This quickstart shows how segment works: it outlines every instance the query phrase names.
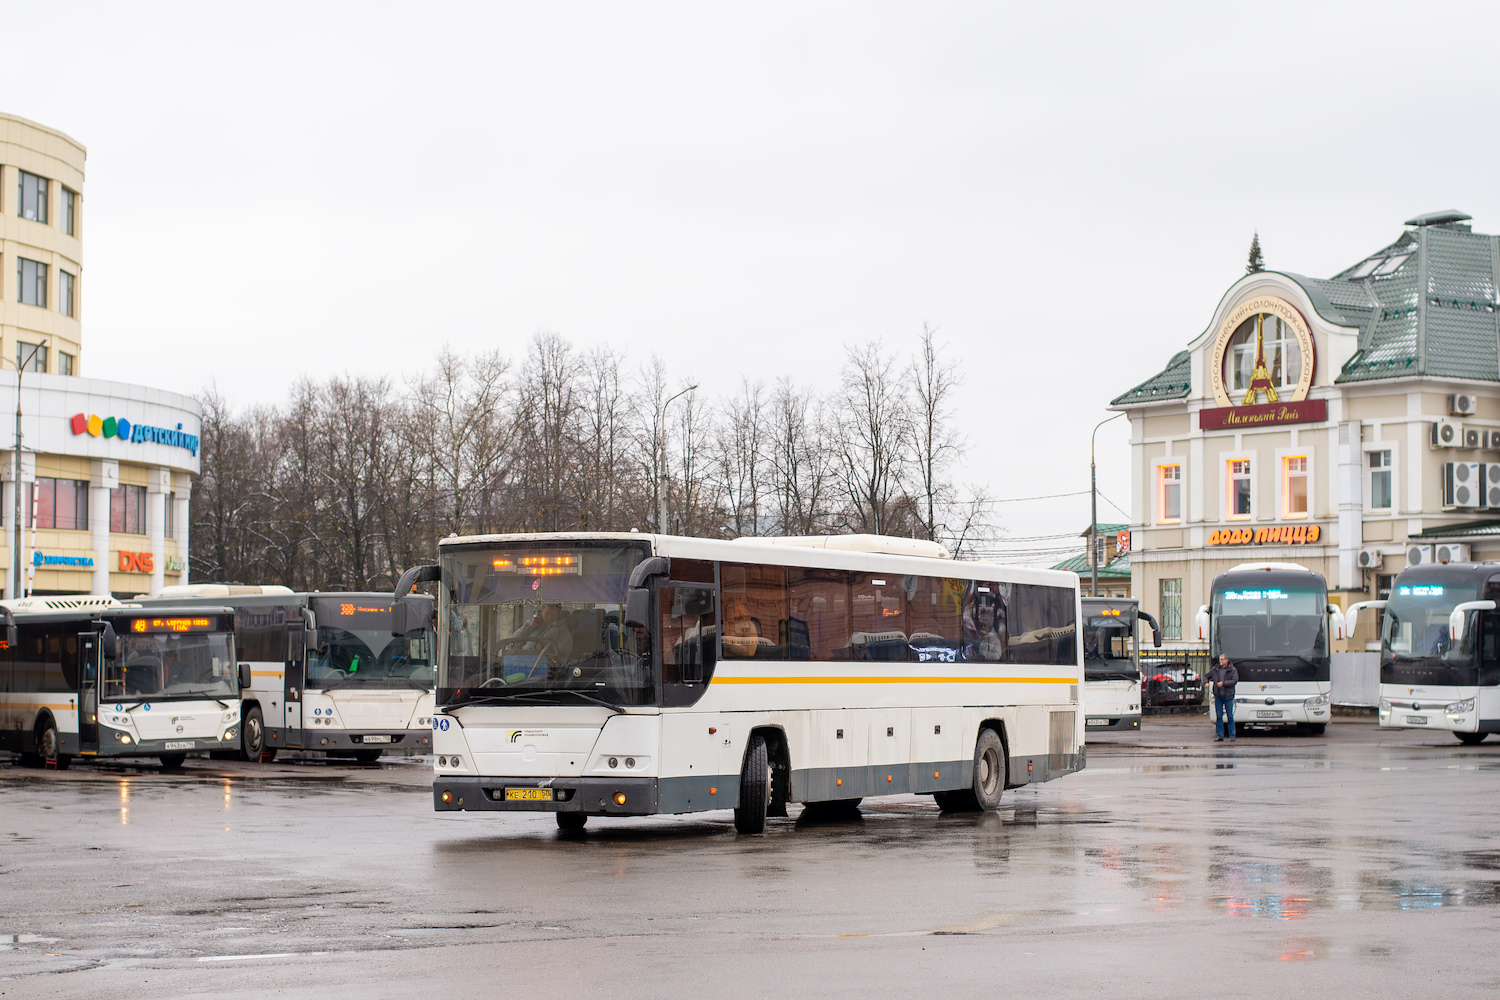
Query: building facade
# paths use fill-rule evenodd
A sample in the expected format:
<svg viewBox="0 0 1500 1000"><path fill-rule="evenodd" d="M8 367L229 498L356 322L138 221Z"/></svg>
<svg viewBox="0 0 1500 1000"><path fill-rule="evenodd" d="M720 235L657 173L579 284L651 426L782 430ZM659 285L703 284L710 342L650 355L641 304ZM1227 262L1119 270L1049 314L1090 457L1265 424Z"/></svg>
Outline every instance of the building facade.
<svg viewBox="0 0 1500 1000"><path fill-rule="evenodd" d="M5 598L17 597L15 566L22 566L21 591L40 594L107 593L125 596L157 592L163 585L188 583L189 500L192 477L197 474L201 410L193 398L151 388L84 377L81 332L84 147L62 133L15 116L0 114L0 383L0 463L0 519ZM18 423L20 462L16 463Z"/></svg>
<svg viewBox="0 0 1500 1000"><path fill-rule="evenodd" d="M1195 642L1194 615L1207 598L1214 576L1243 561L1293 561L1323 574L1339 605L1383 595L1395 573L1412 561L1500 558L1500 237L1473 233L1467 214L1448 210L1410 219L1395 240L1327 280L1271 270L1244 275L1225 292L1204 330L1157 375L1112 400L1111 408L1126 411L1132 424L1131 544L1132 590L1146 609L1179 623L1182 642Z"/></svg>

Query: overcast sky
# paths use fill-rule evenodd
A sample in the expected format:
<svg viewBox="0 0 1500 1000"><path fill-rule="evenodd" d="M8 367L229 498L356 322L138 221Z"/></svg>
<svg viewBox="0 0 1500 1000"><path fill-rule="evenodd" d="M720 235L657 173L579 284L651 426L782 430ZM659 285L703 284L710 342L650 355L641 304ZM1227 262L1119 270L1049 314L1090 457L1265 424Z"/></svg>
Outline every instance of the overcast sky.
<svg viewBox="0 0 1500 1000"><path fill-rule="evenodd" d="M1258 228L1269 267L1326 277L1396 237L1406 217L1450 206L1473 214L1478 231L1500 231L1493 3L852 4L49 4L1 2L0 109L62 130L87 146L83 372L195 393L212 381L236 403L277 402L297 374L365 373L403 381L442 345L520 353L538 328L628 349L636 362L660 352L675 375L727 394L745 376L829 384L849 344L875 338L909 351L925 321L936 326L967 377L956 415L970 444L962 477L1004 498L1087 490L1090 430L1110 398L1152 374L1206 326ZM1002 528L1021 538L1083 530L1088 497L1000 506ZM1128 435L1123 419L1099 431L1100 490L1128 508ZM1124 518L1101 500L1101 521Z"/></svg>

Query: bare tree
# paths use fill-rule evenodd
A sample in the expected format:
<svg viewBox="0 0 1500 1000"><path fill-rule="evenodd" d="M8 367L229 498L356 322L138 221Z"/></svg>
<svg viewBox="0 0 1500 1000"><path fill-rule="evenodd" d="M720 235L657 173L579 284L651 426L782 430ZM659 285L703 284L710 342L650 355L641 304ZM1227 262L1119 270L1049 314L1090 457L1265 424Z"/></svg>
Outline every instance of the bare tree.
<svg viewBox="0 0 1500 1000"><path fill-rule="evenodd" d="M962 453L961 439L948 423L952 396L962 380L954 363L943 359L935 338L936 330L924 323L917 356L909 370L913 401L912 441L916 477L915 484L924 534L928 540L937 540L944 526L938 521L943 508L953 499L954 485L944 477L948 468Z"/></svg>
<svg viewBox="0 0 1500 1000"><path fill-rule="evenodd" d="M879 341L874 341L848 349L838 399L837 444L840 489L845 508L839 520L845 530L885 534L899 531L909 519L908 502L902 483L909 464L908 451L912 427L911 416L894 357L886 355Z"/></svg>
<svg viewBox="0 0 1500 1000"><path fill-rule="evenodd" d="M728 400L715 436L715 485L721 494L726 533L732 536L756 535L762 533L761 506L763 495L763 479L767 464L763 442L765 431L764 384L744 379L738 395Z"/></svg>

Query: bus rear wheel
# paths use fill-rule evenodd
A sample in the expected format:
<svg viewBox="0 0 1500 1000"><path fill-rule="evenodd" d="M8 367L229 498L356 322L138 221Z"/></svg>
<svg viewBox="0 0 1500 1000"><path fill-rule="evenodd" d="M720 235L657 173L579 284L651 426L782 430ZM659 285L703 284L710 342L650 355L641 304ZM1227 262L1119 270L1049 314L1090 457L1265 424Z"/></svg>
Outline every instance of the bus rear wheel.
<svg viewBox="0 0 1500 1000"><path fill-rule="evenodd" d="M771 774L767 744L763 736L757 733L752 736L746 751L739 786L739 804L734 810L734 823L738 834L757 835L764 832L770 799L771 785Z"/></svg>
<svg viewBox="0 0 1500 1000"><path fill-rule="evenodd" d="M1461 743L1471 746L1480 744L1486 739L1489 734L1480 732L1473 733L1461 732L1455 732L1454 735Z"/></svg>
<svg viewBox="0 0 1500 1000"><path fill-rule="evenodd" d="M584 829L588 819L587 813L559 812L555 814L557 827L564 831L578 831Z"/></svg>
<svg viewBox="0 0 1500 1000"><path fill-rule="evenodd" d="M970 789L934 793L934 799L941 811L948 812L993 811L998 807L1005 787L1006 773L1006 753L998 736L992 729L982 729L979 734L975 747L972 784Z"/></svg>
<svg viewBox="0 0 1500 1000"><path fill-rule="evenodd" d="M39 755L44 765L49 760L54 762L57 770L66 770L71 762L71 756L60 752L60 738L54 723L49 719L43 723L41 728L37 735L37 746Z"/></svg>

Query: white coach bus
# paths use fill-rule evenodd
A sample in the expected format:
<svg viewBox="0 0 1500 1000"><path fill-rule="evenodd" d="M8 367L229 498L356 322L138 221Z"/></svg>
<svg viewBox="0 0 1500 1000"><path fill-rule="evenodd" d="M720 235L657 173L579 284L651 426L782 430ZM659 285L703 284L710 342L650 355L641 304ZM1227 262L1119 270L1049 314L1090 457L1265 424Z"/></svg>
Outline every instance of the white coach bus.
<svg viewBox="0 0 1500 1000"><path fill-rule="evenodd" d="M995 809L1005 788L1068 774L1084 767L1078 577L1068 573L951 561L936 544L875 536L719 541L641 533L455 536L440 541L440 565L409 569L394 595L400 601L416 583L438 581L438 707L434 727L436 810L550 810L564 829L581 829L589 816L666 814L732 808L740 833L762 833L767 816L785 816L788 802L853 804L870 795L931 793L942 810Z"/></svg>
<svg viewBox="0 0 1500 1000"><path fill-rule="evenodd" d="M242 694L244 726L238 755L247 760L272 759L280 749L313 751L373 763L386 749L419 754L429 753L433 705L431 624L433 601L422 594L407 599L402 617L411 624L393 636L393 606L390 594L357 592L296 593L282 586L229 586L212 584L164 588L162 598L140 601L145 608L168 609L211 600L234 608L240 657L249 664L251 681Z"/></svg>
<svg viewBox="0 0 1500 1000"><path fill-rule="evenodd" d="M239 690L249 671L236 667L233 616L227 607L186 607L165 613L122 604L107 595L24 599L3 603L5 637L0 642L0 749L20 754L25 764L66 769L74 758L155 757L167 768L181 767L188 753L236 746L239 739Z"/></svg>

